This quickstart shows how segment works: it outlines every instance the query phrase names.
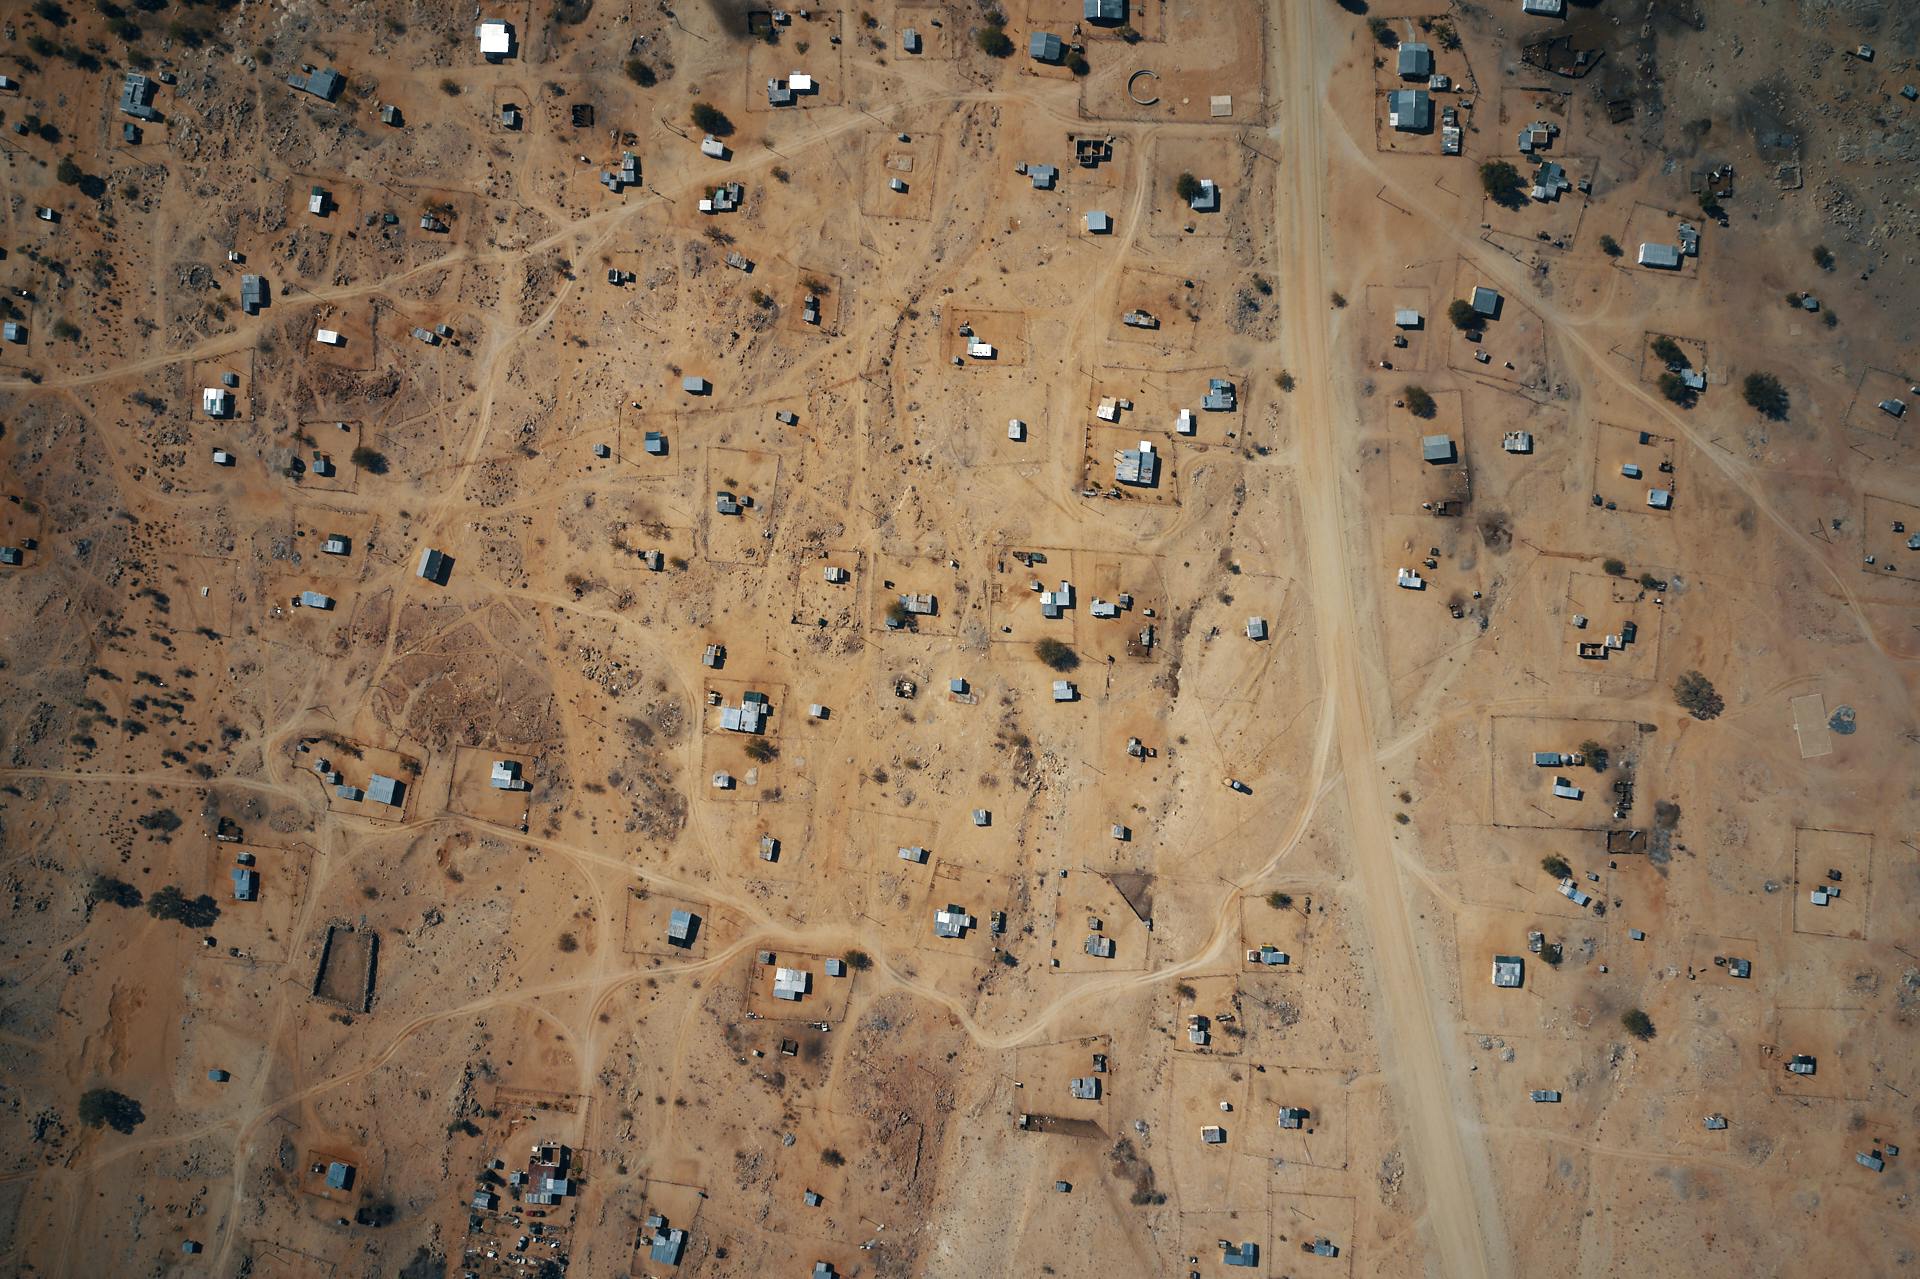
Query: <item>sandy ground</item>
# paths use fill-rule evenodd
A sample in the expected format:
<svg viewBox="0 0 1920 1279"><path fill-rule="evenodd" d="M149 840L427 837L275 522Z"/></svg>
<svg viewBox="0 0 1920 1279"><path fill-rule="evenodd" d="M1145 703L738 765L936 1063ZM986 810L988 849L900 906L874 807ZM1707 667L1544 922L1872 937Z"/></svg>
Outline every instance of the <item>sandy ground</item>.
<svg viewBox="0 0 1920 1279"><path fill-rule="evenodd" d="M22 12L1 48L7 309L25 340L0 345L0 538L23 562L0 569L0 795L7 915L0 955L0 1262L18 1275L808 1275L1457 1275L1897 1272L1920 1246L1902 1210L1915 1073L1913 670L1920 492L1906 421L1876 407L1912 385L1911 202L1914 18L1864 3L1631 15L1605 0L1554 24L1491 6L1136 3L1129 35L1082 26L1068 0L1009 6L1010 59L986 57L974 8L918 2L815 10L785 26L721 0L674 11L580 3L514 11L515 55L486 65L464 16L407 7L186 8L129 40L104 10ZM1383 125L1395 40L1434 43L1465 154ZM1493 207L1476 170L1542 117L1576 188L1551 204ZM1685 215L1703 228L1701 254L1670 275L1631 264ZM114 107L128 65L168 71L138 142ZM1602 53L1583 78L1529 68L1523 50L1546 34ZM1659 389L1662 334L1708 382L1686 403ZM83 1096L110 1088L140 1105L126 1132L82 1122ZM1148 439L1163 461L1152 488L1115 485L1115 454ZM1089 74L1024 56L1035 29L1081 44ZM699 155L694 101L731 118L726 160ZM1469 337L1446 314L1477 285L1504 301ZM303 62L342 69L332 104L285 86ZM1220 211L1190 213L1175 187L1184 172L1220 183ZM764 82L804 69L821 91L776 111ZM1783 413L1748 406L1742 380L1764 370L1785 384ZM1694 670L1725 704L1696 719L1673 691ZM687 1234L677 1266L652 1260L653 1215ZM721 726L751 693L768 699L759 734ZM644 177L620 194L595 179L627 150ZM272 284L263 314L240 314L240 274ZM1525 958L1520 989L1489 984L1495 954ZM696 201L736 180L744 207L711 216ZM1199 411L1210 378L1234 383L1232 412ZM1037 592L1071 581L1075 606L1046 619ZM441 583L414 573L425 547L452 559ZM488 786L496 761L517 765L526 790ZM340 793L397 779L395 805ZM197 412L229 377L235 414ZM935 607L890 627L902 594Z"/></svg>

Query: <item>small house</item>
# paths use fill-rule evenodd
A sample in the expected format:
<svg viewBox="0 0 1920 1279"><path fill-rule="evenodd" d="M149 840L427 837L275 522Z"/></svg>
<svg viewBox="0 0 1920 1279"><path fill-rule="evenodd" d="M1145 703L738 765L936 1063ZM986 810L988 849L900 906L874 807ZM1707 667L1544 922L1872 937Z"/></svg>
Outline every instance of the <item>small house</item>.
<svg viewBox="0 0 1920 1279"><path fill-rule="evenodd" d="M249 902L256 900L258 889L258 875L255 870L245 867L233 867L230 872L234 901Z"/></svg>
<svg viewBox="0 0 1920 1279"><path fill-rule="evenodd" d="M1222 1240L1222 1262L1225 1266L1239 1268L1253 1268L1258 1266L1260 1252L1259 1243L1252 1241L1245 1241L1238 1244L1232 1244Z"/></svg>
<svg viewBox="0 0 1920 1279"><path fill-rule="evenodd" d="M344 346L345 338L339 331L325 328L318 328L315 335L317 343L337 347Z"/></svg>
<svg viewBox="0 0 1920 1279"><path fill-rule="evenodd" d="M988 827L991 823L991 815L990 810L982 809L974 809L971 815L972 823L977 827Z"/></svg>
<svg viewBox="0 0 1920 1279"><path fill-rule="evenodd" d="M1202 399L1202 406L1204 410L1215 412L1231 412L1236 408L1237 400L1236 389L1230 379L1220 378L1210 378L1207 392Z"/></svg>
<svg viewBox="0 0 1920 1279"><path fill-rule="evenodd" d="M934 932L937 937L951 939L963 939L967 930L976 926L975 918L956 905L950 904L935 913Z"/></svg>
<svg viewBox="0 0 1920 1279"><path fill-rule="evenodd" d="M1281 1129L1294 1130L1302 1129L1305 1123L1310 1117L1310 1112L1307 1108L1291 1107L1282 1107L1279 1112L1278 1119L1278 1125Z"/></svg>
<svg viewBox="0 0 1920 1279"><path fill-rule="evenodd" d="M810 973L805 970L782 967L776 967L773 991L775 998L791 1002L797 1002L810 991Z"/></svg>
<svg viewBox="0 0 1920 1279"><path fill-rule="evenodd" d="M308 608L324 611L331 611L334 606L334 600L323 593L311 590L303 590L293 601L295 606Z"/></svg>
<svg viewBox="0 0 1920 1279"><path fill-rule="evenodd" d="M370 777L366 793L367 800L395 807L401 806L405 785L397 780L374 772Z"/></svg>
<svg viewBox="0 0 1920 1279"><path fill-rule="evenodd" d="M1110 234L1112 230L1112 219L1105 211L1090 211L1085 216L1085 223L1087 231L1091 234L1102 235Z"/></svg>
<svg viewBox="0 0 1920 1279"><path fill-rule="evenodd" d="M1261 641L1266 639L1268 633L1266 619L1256 616L1249 618L1246 624L1246 635L1249 640Z"/></svg>
<svg viewBox="0 0 1920 1279"><path fill-rule="evenodd" d="M241 281L241 306L244 314L256 315L268 303L268 289L261 275L243 274Z"/></svg>
<svg viewBox="0 0 1920 1279"><path fill-rule="evenodd" d="M1404 42L1399 47L1397 57L1397 72L1401 79L1426 81L1433 75L1433 56L1429 46L1420 42Z"/></svg>
<svg viewBox="0 0 1920 1279"><path fill-rule="evenodd" d="M656 431L649 431L644 434L643 441L644 452L648 455L655 456L664 456L667 452L667 440L663 433Z"/></svg>
<svg viewBox="0 0 1920 1279"><path fill-rule="evenodd" d="M1655 488L1649 490L1647 501L1649 507L1658 510L1666 510L1671 509L1672 501L1672 492L1668 489Z"/></svg>
<svg viewBox="0 0 1920 1279"><path fill-rule="evenodd" d="M28 331L25 325L19 322L7 321L0 329L0 334L6 342L14 344L23 344L27 341Z"/></svg>
<svg viewBox="0 0 1920 1279"><path fill-rule="evenodd" d="M489 784L492 789L507 791L521 791L530 789L530 785L521 775L521 766L517 761L507 760L498 760L493 762L489 776Z"/></svg>
<svg viewBox="0 0 1920 1279"><path fill-rule="evenodd" d="M1560 17L1564 15L1565 0L1522 0L1521 9L1524 14L1537 16Z"/></svg>
<svg viewBox="0 0 1920 1279"><path fill-rule="evenodd" d="M443 552L430 548L423 548L417 566L416 573L419 578L443 585L450 565L450 560Z"/></svg>
<svg viewBox="0 0 1920 1279"><path fill-rule="evenodd" d="M202 409L204 414L210 418L225 418L232 415L234 404L234 398L231 392L223 388L209 387L202 390Z"/></svg>
<svg viewBox="0 0 1920 1279"><path fill-rule="evenodd" d="M483 58L490 63L498 63L512 56L514 47L514 32L511 24L503 20L489 19L481 22L475 31Z"/></svg>
<svg viewBox="0 0 1920 1279"><path fill-rule="evenodd" d="M120 111L143 121L154 122L161 118L159 112L151 105L156 89L155 81L140 72L129 72L125 77L118 106ZM5 87L12 87L10 80Z"/></svg>
<svg viewBox="0 0 1920 1279"><path fill-rule="evenodd" d="M1642 242L1639 247L1637 259L1638 265L1660 269L1677 269L1681 266L1682 254L1677 246L1661 243Z"/></svg>
<svg viewBox="0 0 1920 1279"><path fill-rule="evenodd" d="M1202 1127L1201 1134L1204 1144L1212 1145L1225 1144L1226 1140L1226 1133L1224 1127L1216 1125Z"/></svg>
<svg viewBox="0 0 1920 1279"><path fill-rule="evenodd" d="M1210 179L1200 179L1199 188L1189 200L1189 207L1193 212L1208 213L1217 212L1219 207L1219 187Z"/></svg>
<svg viewBox="0 0 1920 1279"><path fill-rule="evenodd" d="M1530 1090L1529 1096L1532 1101L1538 1103L1557 1103L1561 1101L1562 1095L1559 1090L1543 1089Z"/></svg>
<svg viewBox="0 0 1920 1279"><path fill-rule="evenodd" d="M664 1222L650 1239L649 1257L652 1261L667 1265L677 1266L684 1252L687 1240L687 1231L682 1228L665 1228Z"/></svg>
<svg viewBox="0 0 1920 1279"><path fill-rule="evenodd" d="M926 848L918 846L900 847L897 852L900 859L914 864L926 864L929 854Z"/></svg>
<svg viewBox="0 0 1920 1279"><path fill-rule="evenodd" d="M1083 16L1086 21L1106 25L1117 25L1125 22L1127 17L1127 0L1083 0Z"/></svg>
<svg viewBox="0 0 1920 1279"><path fill-rule="evenodd" d="M922 52L922 40L916 29L908 26L902 33L902 47L904 52L916 56Z"/></svg>
<svg viewBox="0 0 1920 1279"><path fill-rule="evenodd" d="M1096 1076L1070 1078L1070 1094L1073 1098L1083 1100L1099 1100L1101 1093L1101 1082Z"/></svg>
<svg viewBox="0 0 1920 1279"><path fill-rule="evenodd" d="M325 1176L325 1183L328 1188L345 1190L351 1187L355 1170L353 1166L341 1161L331 1161L328 1166Z"/></svg>
<svg viewBox="0 0 1920 1279"><path fill-rule="evenodd" d="M1028 173L1033 189L1040 190L1052 190L1057 180L1059 170L1053 165L1040 164L1028 166Z"/></svg>
<svg viewBox="0 0 1920 1279"><path fill-rule="evenodd" d="M1484 286L1476 286L1470 297L1470 307L1476 315L1489 319L1497 318L1502 302L1501 295L1496 291Z"/></svg>
<svg viewBox="0 0 1920 1279"><path fill-rule="evenodd" d="M1030 34L1029 45L1030 57L1035 61L1051 64L1057 64L1062 60L1064 53L1064 44L1060 37L1051 33L1040 31L1036 31Z"/></svg>
<svg viewBox="0 0 1920 1279"><path fill-rule="evenodd" d="M1401 566L1398 571L1397 580L1397 585L1402 588L1416 591L1425 589L1426 581L1415 571Z"/></svg>
<svg viewBox="0 0 1920 1279"><path fill-rule="evenodd" d="M1493 960L1492 975L1492 984L1499 988L1518 988L1523 984L1524 964L1523 958L1516 956L1496 955Z"/></svg>
<svg viewBox="0 0 1920 1279"><path fill-rule="evenodd" d="M690 947L694 939L698 927L699 917L684 909L675 909L670 912L667 940L670 945L683 948Z"/></svg>
<svg viewBox="0 0 1920 1279"><path fill-rule="evenodd" d="M329 68L319 69L308 66L288 76L287 83L296 90L304 92L330 103L337 97L344 84L344 79L338 72Z"/></svg>
<svg viewBox="0 0 1920 1279"><path fill-rule="evenodd" d="M1395 311L1394 322L1397 327L1405 329L1418 329L1422 327L1423 321L1421 313L1416 309L1399 309Z"/></svg>
<svg viewBox="0 0 1920 1279"><path fill-rule="evenodd" d="M709 133L704 136L700 144L700 150L703 155L712 158L724 160L728 157L728 149L724 144Z"/></svg>
<svg viewBox="0 0 1920 1279"><path fill-rule="evenodd" d="M1423 460L1430 464L1451 464L1457 460L1455 444L1447 434L1423 435L1421 443Z"/></svg>
<svg viewBox="0 0 1920 1279"><path fill-rule="evenodd" d="M1565 799L1577 801L1584 797L1582 789L1574 785L1566 777L1557 777L1554 782L1552 792L1555 797Z"/></svg>
<svg viewBox="0 0 1920 1279"><path fill-rule="evenodd" d="M389 104L382 104L379 109L379 118L381 123L389 127L401 127L404 121L401 110L397 105Z"/></svg>
<svg viewBox="0 0 1920 1279"><path fill-rule="evenodd" d="M1432 123L1431 95L1427 89L1402 89L1388 93L1388 121L1391 128L1404 132L1428 132Z"/></svg>
<svg viewBox="0 0 1920 1279"><path fill-rule="evenodd" d="M1141 440L1137 449L1123 450L1115 456L1115 478L1117 483L1150 488L1157 484L1159 459L1151 440Z"/></svg>
<svg viewBox="0 0 1920 1279"><path fill-rule="evenodd" d="M694 396L704 396L709 394L711 390L711 384L703 376L687 375L682 377L682 388L685 393Z"/></svg>
<svg viewBox="0 0 1920 1279"><path fill-rule="evenodd" d="M1053 681L1052 694L1054 702L1071 702L1077 699L1077 687L1071 682L1063 679Z"/></svg>

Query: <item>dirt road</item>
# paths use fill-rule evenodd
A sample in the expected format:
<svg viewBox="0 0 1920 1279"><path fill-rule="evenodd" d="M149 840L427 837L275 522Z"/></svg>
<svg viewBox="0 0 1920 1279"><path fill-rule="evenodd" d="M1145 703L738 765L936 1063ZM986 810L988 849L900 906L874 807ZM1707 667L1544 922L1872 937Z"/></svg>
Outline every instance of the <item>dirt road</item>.
<svg viewBox="0 0 1920 1279"><path fill-rule="evenodd" d="M1452 1083L1452 1063L1441 1036L1454 1034L1452 1013L1430 992L1415 942L1381 775L1375 713L1388 696L1382 672L1364 658L1369 646L1359 606L1379 576L1349 536L1349 497L1343 490L1340 440L1357 435L1358 409L1349 387L1328 373L1333 368L1328 268L1332 252L1325 205L1324 71L1341 53L1324 28L1328 6L1315 0L1280 0L1276 29L1283 108L1280 137L1283 170L1276 213L1277 234L1292 273L1282 328L1287 367L1303 371L1291 405L1298 425L1298 471L1324 689L1332 711L1349 815L1355 893L1364 923L1371 981L1378 994L1382 1059L1400 1114L1407 1158L1424 1196L1431 1271L1457 1279L1485 1279L1511 1270L1472 1097Z"/></svg>

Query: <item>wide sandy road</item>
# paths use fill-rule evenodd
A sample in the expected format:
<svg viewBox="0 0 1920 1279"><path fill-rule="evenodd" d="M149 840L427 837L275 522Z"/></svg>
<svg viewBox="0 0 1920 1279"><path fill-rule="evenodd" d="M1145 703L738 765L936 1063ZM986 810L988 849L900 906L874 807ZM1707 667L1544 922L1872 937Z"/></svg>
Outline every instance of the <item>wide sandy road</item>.
<svg viewBox="0 0 1920 1279"><path fill-rule="evenodd" d="M1282 346L1299 382L1290 402L1296 427L1300 489L1323 681L1333 712L1350 828L1353 887L1364 926L1362 954L1371 956L1367 980L1376 993L1383 1065L1397 1107L1408 1163L1424 1198L1429 1271L1455 1279L1488 1279L1511 1270L1488 1161L1470 1093L1454 1084L1441 1027L1453 1034L1454 1016L1429 989L1413 936L1411 911L1396 860L1374 719L1389 695L1383 674L1362 656L1371 649L1356 598L1376 589L1377 572L1347 533L1367 512L1348 509L1340 459L1360 428L1357 403L1332 355L1328 273L1333 229L1326 218L1325 71L1343 52L1326 25L1338 12L1323 0L1276 0L1274 69L1279 73L1281 170L1275 211L1283 274Z"/></svg>

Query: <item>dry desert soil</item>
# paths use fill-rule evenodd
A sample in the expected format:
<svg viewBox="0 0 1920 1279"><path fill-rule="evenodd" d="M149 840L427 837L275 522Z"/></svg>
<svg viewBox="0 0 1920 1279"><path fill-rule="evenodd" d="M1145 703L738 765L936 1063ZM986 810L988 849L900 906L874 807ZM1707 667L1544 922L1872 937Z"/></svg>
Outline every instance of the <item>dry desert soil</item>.
<svg viewBox="0 0 1920 1279"><path fill-rule="evenodd" d="M1920 306L1920 10L1894 0L907 0L779 11L733 0L540 0L472 11L418 0L19 0L0 22L0 1273L270 1279L1181 1276L1280 1279L1900 1275L1920 1258L1908 1160L1920 1156Z"/></svg>

